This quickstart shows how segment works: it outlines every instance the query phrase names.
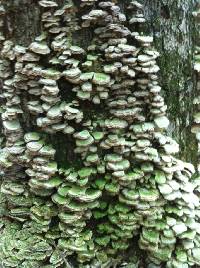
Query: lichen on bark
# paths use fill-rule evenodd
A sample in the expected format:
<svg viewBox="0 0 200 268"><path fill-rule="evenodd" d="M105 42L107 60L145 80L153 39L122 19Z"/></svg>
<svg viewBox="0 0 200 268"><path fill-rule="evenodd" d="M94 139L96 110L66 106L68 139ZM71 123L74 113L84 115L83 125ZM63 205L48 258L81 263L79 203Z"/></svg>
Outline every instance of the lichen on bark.
<svg viewBox="0 0 200 268"><path fill-rule="evenodd" d="M197 1L193 0L193 1L188 0L182 1L177 0L175 1L154 1L145 1L145 12L149 25L149 30L153 33L156 47L161 54L159 61L159 65L161 69L160 74L160 82L162 86L165 99L168 106L168 114L171 122L169 131L169 135L173 136L177 141L181 148L179 157L193 163L197 164L197 145L191 131L193 111L193 100L196 93L196 79L193 73L193 58L195 46L198 34L198 30L192 14L195 9Z"/></svg>

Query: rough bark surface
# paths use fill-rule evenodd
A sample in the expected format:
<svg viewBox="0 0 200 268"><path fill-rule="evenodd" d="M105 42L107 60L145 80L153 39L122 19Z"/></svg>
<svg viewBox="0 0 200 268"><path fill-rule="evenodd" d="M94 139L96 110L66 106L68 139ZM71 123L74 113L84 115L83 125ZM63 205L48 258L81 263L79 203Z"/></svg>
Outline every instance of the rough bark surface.
<svg viewBox="0 0 200 268"><path fill-rule="evenodd" d="M146 13L149 23L149 28L153 33L156 47L160 52L161 56L159 60L159 64L161 69L161 78L160 80L163 87L163 91L168 108L169 117L171 122L170 133L178 142L181 147L181 151L180 156L189 161L196 162L196 146L193 135L191 135L191 126L193 111L193 106L192 102L196 91L195 78L192 74L193 57L196 35L196 30L194 21L191 15L194 9L196 4L194 0L186 0L182 1L178 0L168 0L158 1L154 0L152 1L146 1Z"/></svg>

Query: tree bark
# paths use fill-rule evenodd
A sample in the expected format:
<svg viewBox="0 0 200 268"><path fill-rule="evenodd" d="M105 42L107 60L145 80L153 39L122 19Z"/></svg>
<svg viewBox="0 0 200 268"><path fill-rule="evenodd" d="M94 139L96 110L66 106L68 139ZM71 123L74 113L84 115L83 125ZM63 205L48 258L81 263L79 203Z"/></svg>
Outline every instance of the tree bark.
<svg viewBox="0 0 200 268"><path fill-rule="evenodd" d="M180 152L178 157L185 161L189 162L196 165L197 161L197 144L193 134L191 134L191 127L193 120L194 109L193 106L193 100L196 95L196 78L193 72L193 58L195 47L197 40L197 31L192 14L196 6L196 0L144 0L144 11L147 22L146 32L154 36L154 46L159 51L160 55L158 62L160 69L160 74L159 83L162 87L162 93L167 104L168 108L168 116L170 120L170 126L168 130L168 135L174 138L180 144ZM4 29L5 38L11 40L16 44L27 46L42 32L41 17L41 9L38 4L38 1L32 0L8 0L2 1L6 10ZM56 150L56 154L55 159L59 166L70 167L81 167L81 160L73 153L74 147L73 140L61 133L57 133L52 135L48 135L48 139ZM93 36L91 29L84 29L74 33L70 33L73 43L82 47L87 47ZM23 114L24 123L23 127L26 132L33 131L29 113ZM90 105L84 107L85 114L89 118L95 112ZM26 93L21 94L22 106L26 112L26 104L28 97ZM130 1L118 0L120 6L123 10ZM61 80L60 86L62 98L65 99L65 94ZM104 112L102 105L98 111L99 114ZM57 2L60 6L66 1L58 0ZM78 0L74 1L78 8L80 4Z"/></svg>
<svg viewBox="0 0 200 268"><path fill-rule="evenodd" d="M162 85L165 100L168 106L168 111L171 124L169 134L175 138L179 144L181 149L180 153L180 157L195 164L196 160L197 151L194 137L191 134L191 125L193 118L193 101L196 90L195 76L193 74L193 58L197 35L196 28L193 17L191 15L195 8L196 2L188 0L182 1L177 0L175 1L146 1L146 16L148 17L149 25L149 29L153 32L155 44L161 55L159 62L161 73L160 81Z"/></svg>

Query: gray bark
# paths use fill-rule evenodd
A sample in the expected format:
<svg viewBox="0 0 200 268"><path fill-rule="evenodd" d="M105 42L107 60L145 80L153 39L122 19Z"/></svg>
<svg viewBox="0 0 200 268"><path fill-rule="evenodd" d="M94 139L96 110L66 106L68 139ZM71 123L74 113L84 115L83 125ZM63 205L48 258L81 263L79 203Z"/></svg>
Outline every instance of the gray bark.
<svg viewBox="0 0 200 268"><path fill-rule="evenodd" d="M193 99L196 93L196 80L193 74L193 57L197 35L196 28L192 14L195 8L196 4L195 0L167 0L159 1L155 0L151 1L147 0L145 6L146 17L148 18L149 26L149 30L153 33L156 47L159 51L161 55L159 63L161 69L160 74L160 81L168 108L168 113L171 123L169 131L169 134L176 139L180 146L180 157L185 160L196 163L196 143L194 137L191 133L191 127L193 112Z"/></svg>

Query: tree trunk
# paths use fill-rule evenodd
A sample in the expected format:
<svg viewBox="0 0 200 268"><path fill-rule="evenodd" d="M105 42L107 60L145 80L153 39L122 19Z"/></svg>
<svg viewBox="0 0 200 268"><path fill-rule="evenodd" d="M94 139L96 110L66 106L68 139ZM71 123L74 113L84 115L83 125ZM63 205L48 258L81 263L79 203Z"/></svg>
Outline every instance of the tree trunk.
<svg viewBox="0 0 200 268"><path fill-rule="evenodd" d="M167 114L171 124L167 130L168 136L174 138L180 146L180 150L177 156L181 160L189 162L196 166L197 162L197 144L191 130L194 112L193 100L196 95L196 78L193 71L193 58L197 37L197 29L192 14L196 7L196 0L143 0L144 8L144 13L147 23L144 29L145 33L154 37L154 46L160 53L158 64L160 68L159 77L159 83L162 88L162 94L168 107ZM67 252L56 248L59 237L58 230L54 231L52 226L56 226L62 215L58 217L57 212L58 208L53 206L49 194L54 195L57 188L49 187L42 197L36 198L37 192L32 191L30 198L34 199L30 206L32 221L36 220L35 233L34 238L39 240L38 234L45 237L51 243L42 245L41 240L41 247L46 248L40 253L38 249L38 260L41 256L41 262L37 262L37 258L35 254L33 261L27 260L18 265L18 260L12 260L0 253L0 257L3 267L73 267L121 267L130 261L130 265L135 262L130 258L138 249L137 241L139 240L140 232L138 228L133 237L129 237L130 246L124 250L122 241L121 251L123 256L115 256L112 260L106 259L104 266L100 264L90 264L88 255L92 249L87 248L88 252L81 255L69 246ZM28 47L44 29L41 19L45 9L38 4L39 1L31 0L1 0L6 12L3 16L3 32L6 40L11 40L13 44ZM84 165L83 158L73 152L76 147L75 140L72 135L60 132L54 133L50 131L45 134L45 129L40 130L33 121L38 117L31 115L26 103L31 100L29 93L19 87L21 104L23 112L20 121L22 128L23 135L32 131L36 131L56 150L54 160L58 163L58 168L80 170ZM10 198L16 194L15 190L3 186L3 195L7 193L10 197L5 201L5 196L0 197L0 204L2 201L2 218L8 221L19 222L20 226L30 227L30 223L27 219L26 212L30 218L30 212L23 211L24 217L17 210L13 215L6 212L11 208L15 209L15 203ZM92 26L75 30L69 26L67 35L71 43L84 49L96 42L93 32L96 26ZM18 177L25 182L20 190L29 197L28 187L35 183L26 181L27 174L33 179L29 173L25 173L26 165L15 163L14 159L8 160L14 163L14 167L5 167L2 176L2 182L9 180L13 181L16 172L20 172ZM85 122L91 119L105 118L108 111L103 101L98 105L81 99L79 107L83 110ZM58 84L62 101L71 102L76 95L71 82L60 78ZM72 21L72 25L80 24L81 17L98 4L81 9L79 0L68 1L62 0L56 0L59 7L74 2L76 8L71 10L78 16L77 21ZM148 267L166 267L166 259L159 261L155 258L148 255L147 249L142 258L139 251L139 267L146 267L150 263L157 265ZM105 201L109 203L116 202L116 194L112 188L110 195L104 192L101 202ZM58 64L52 65L47 59L41 59L41 63L44 68L57 67L60 72L64 72L64 67ZM127 7L131 1L118 0L113 2L117 2L124 13L129 17L129 11ZM87 224L87 228L95 233L99 222L103 221L97 217ZM103 63L96 61L93 66L88 68L90 71L101 72ZM2 148L9 147L9 141L4 140L6 134L2 130ZM54 249L54 264L49 264L50 246ZM73 118L71 126L78 131L82 130L80 125ZM11 60L10 70L13 76L16 71L15 60ZM101 250L98 257L104 259L106 254ZM79 186L83 187L87 182L82 178ZM5 109L6 98L2 98L3 109ZM43 220L44 231L38 229ZM108 254L112 255L113 249L107 248ZM189 268L196 262L186 262ZM106 239L98 242L101 249L101 243L107 243ZM47 232L45 223L51 225ZM81 53L78 57L78 61L83 59ZM89 212L85 216L86 222L89 218ZM101 212L96 211L96 215L104 212L103 208ZM109 187L118 187L111 183ZM76 226L77 232L82 227ZM137 23L134 30L138 32ZM103 155L102 148L98 154ZM89 233L86 239L91 240ZM29 242L23 246L28 248ZM99 172L100 176L104 177L103 173ZM26 202L21 199L16 202ZM43 210L50 209L45 214ZM41 255L46 253L46 259ZM59 177L65 176L60 172ZM98 175L93 175L96 180ZM79 220L78 216L73 221ZM11 239L12 235L6 234ZM76 110L76 104L72 107ZM14 225L12 229L18 229ZM77 254L80 262L77 262ZM70 182L74 183L72 177ZM142 184L146 183L144 178ZM47 38L48 42L53 41ZM6 93L3 87L2 92ZM134 266L129 267L136 267L136 260ZM62 23L66 23L65 18ZM109 176L105 179L110 180Z"/></svg>
<svg viewBox="0 0 200 268"><path fill-rule="evenodd" d="M155 0L152 1L144 0L145 12L145 16L148 22L148 31L153 34L156 49L160 52L159 64L160 68L160 81L165 99L168 106L168 111L170 122L169 134L176 139L181 148L179 157L193 163L196 163L196 147L195 140L191 132L191 125L193 118L193 101L196 90L196 82L193 73L193 58L195 46L197 39L197 30L194 19L191 15L196 6L196 0L191 0L180 1L168 0L159 1ZM6 2L7 9L6 26L7 37L12 39L19 44L27 45L41 32L41 25L40 18L41 12L37 2L29 0L18 1L16 0ZM83 43L90 38L90 33L86 31L75 37L79 43ZM122 1L118 2L123 6L127 4ZM59 3L64 2L60 0Z"/></svg>
<svg viewBox="0 0 200 268"><path fill-rule="evenodd" d="M196 5L196 1L169 1L163 0L165 1L146 1L145 5L146 9L146 16L148 17L149 25L149 30L153 32L156 47L159 51L161 55L159 61L159 65L161 69L161 76L160 80L162 85L164 97L168 107L168 111L171 124L169 134L175 138L181 147L180 157L195 164L196 161L197 151L193 136L191 133L191 126L193 118L193 100L196 93L196 84L195 77L193 74L193 59L194 51L197 40L197 27L191 14L195 9Z"/></svg>

